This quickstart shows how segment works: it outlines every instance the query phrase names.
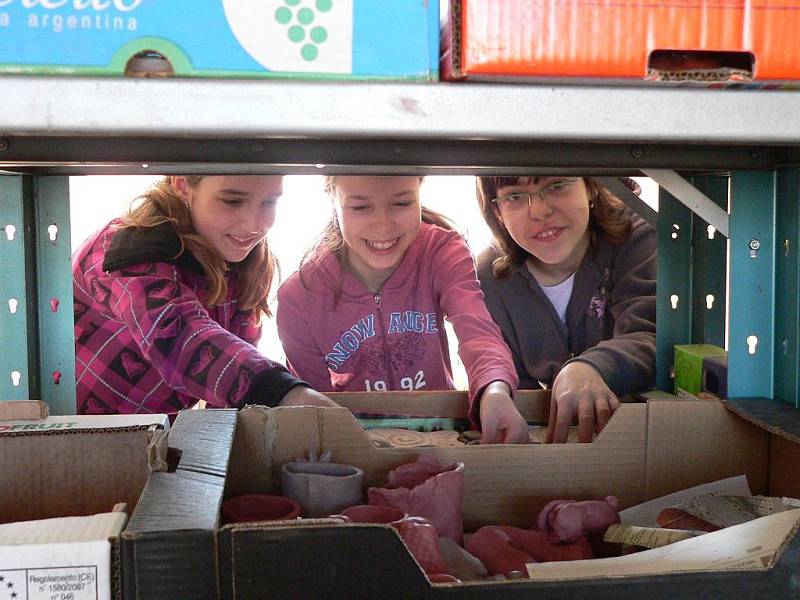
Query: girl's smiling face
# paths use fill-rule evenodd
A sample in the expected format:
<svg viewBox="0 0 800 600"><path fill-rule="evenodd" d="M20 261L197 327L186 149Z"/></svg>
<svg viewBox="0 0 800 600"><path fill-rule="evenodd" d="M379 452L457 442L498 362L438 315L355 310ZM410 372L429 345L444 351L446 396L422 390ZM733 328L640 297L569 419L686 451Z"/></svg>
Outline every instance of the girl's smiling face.
<svg viewBox="0 0 800 600"><path fill-rule="evenodd" d="M498 189L495 210L498 219L515 242L530 254L536 267L546 272L569 275L577 269L589 245L589 217L590 213L588 192L584 179L565 177L522 177L516 185L506 186Z"/></svg>
<svg viewBox="0 0 800 600"><path fill-rule="evenodd" d="M275 220L277 202L283 191L281 176L204 176L193 188L185 177L175 175L171 179L173 190L188 206L195 231L214 247L227 262L236 263L245 259L257 244L264 239Z"/></svg>
<svg viewBox="0 0 800 600"><path fill-rule="evenodd" d="M334 193L334 206L339 225L346 247L346 267L372 291L378 291L399 264L409 246L420 231L421 221L421 207L419 199L420 178L416 176L369 177L365 176L344 176L335 178Z"/></svg>

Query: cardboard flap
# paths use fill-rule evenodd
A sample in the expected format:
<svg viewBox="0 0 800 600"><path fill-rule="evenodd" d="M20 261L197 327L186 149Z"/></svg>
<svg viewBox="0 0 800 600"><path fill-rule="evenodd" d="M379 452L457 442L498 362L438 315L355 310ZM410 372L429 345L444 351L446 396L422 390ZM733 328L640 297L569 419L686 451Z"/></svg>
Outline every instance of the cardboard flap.
<svg viewBox="0 0 800 600"><path fill-rule="evenodd" d="M800 410L788 404L775 400L759 398L722 400L722 404L729 410L762 429L796 443L800 443Z"/></svg>

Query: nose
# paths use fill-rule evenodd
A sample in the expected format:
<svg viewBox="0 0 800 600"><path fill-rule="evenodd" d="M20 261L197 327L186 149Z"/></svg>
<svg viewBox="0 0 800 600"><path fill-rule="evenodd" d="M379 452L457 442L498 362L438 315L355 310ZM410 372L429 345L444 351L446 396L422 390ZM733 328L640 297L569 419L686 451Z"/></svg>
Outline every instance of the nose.
<svg viewBox="0 0 800 600"><path fill-rule="evenodd" d="M245 218L244 228L254 234L258 234L265 233L271 228L274 223L276 214L276 209L274 205L268 205L266 206L259 206L247 216Z"/></svg>
<svg viewBox="0 0 800 600"><path fill-rule="evenodd" d="M540 220L546 218L552 214L553 209L547 201L546 201L541 193L538 192L530 195L528 211L528 217L533 220Z"/></svg>
<svg viewBox="0 0 800 600"><path fill-rule="evenodd" d="M394 216L392 212L391 207L385 207L378 209L375 213L375 219L374 224L377 228L382 229L387 229L391 228L394 222Z"/></svg>

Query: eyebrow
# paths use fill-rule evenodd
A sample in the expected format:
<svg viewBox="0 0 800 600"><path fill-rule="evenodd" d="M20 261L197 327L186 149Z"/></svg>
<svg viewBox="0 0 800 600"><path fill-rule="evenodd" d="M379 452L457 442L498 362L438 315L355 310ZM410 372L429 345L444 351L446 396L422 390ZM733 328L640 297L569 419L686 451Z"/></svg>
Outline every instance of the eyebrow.
<svg viewBox="0 0 800 600"><path fill-rule="evenodd" d="M360 194L353 194L347 195L344 199L345 201L349 200L362 201L368 201L372 199L372 196L368 195ZM396 193L390 197L395 198L411 194L411 195L415 194L413 189L407 189Z"/></svg>
<svg viewBox="0 0 800 600"><path fill-rule="evenodd" d="M225 188L220 190L219 189L219 193L230 194L230 195L249 196L249 193L244 191L230 188Z"/></svg>

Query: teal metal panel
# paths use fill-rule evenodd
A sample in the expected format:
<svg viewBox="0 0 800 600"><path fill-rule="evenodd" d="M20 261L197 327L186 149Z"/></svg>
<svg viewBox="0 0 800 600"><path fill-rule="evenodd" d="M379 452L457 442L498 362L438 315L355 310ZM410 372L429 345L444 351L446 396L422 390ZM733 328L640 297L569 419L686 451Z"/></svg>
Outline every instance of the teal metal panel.
<svg viewBox="0 0 800 600"><path fill-rule="evenodd" d="M672 367L674 363L674 345L685 343L691 338L691 245L692 215L689 210L663 189L659 191L658 233L657 342L657 373L656 388L672 393L674 386L672 375Z"/></svg>
<svg viewBox="0 0 800 600"><path fill-rule="evenodd" d="M774 171L736 171L731 176L730 265L731 279L729 305L730 332L728 342L728 393L730 398L756 397L773 398L774 314L776 197L776 175Z"/></svg>
<svg viewBox="0 0 800 600"><path fill-rule="evenodd" d="M776 193L777 213L779 217L776 223L775 294L775 361L774 398L800 408L800 394L798 378L800 367L800 352L798 348L798 335L800 335L800 309L798 301L800 293L800 267L798 248L800 241L800 169L782 169L777 172Z"/></svg>
<svg viewBox="0 0 800 600"><path fill-rule="evenodd" d="M727 248L727 238L717 232L712 232L713 237L709 239L708 223L694 216L692 231L692 249L693 255L692 270L692 334L691 339L692 343L705 343L725 348L725 328ZM729 177L725 176L696 176L689 179L691 183L719 206L726 210L728 205Z"/></svg>
<svg viewBox="0 0 800 600"><path fill-rule="evenodd" d="M0 401L28 399L30 391L29 378L31 374L28 367L28 298L26 288L26 238L23 195L23 176L0 176L0 270Z"/></svg>
<svg viewBox="0 0 800 600"><path fill-rule="evenodd" d="M35 177L33 186L36 220L36 252L37 268L40 389L42 399L48 403L51 414L75 414L76 408L73 299L71 267L71 248L68 177Z"/></svg>

